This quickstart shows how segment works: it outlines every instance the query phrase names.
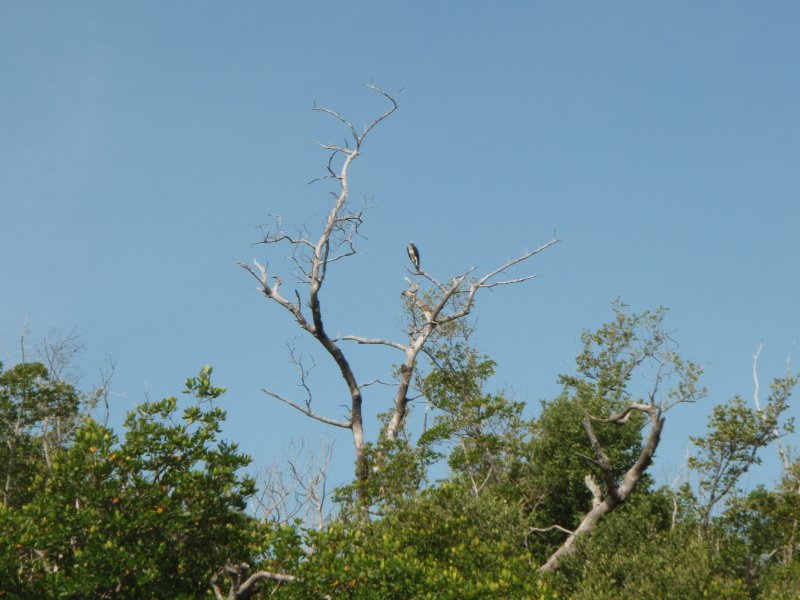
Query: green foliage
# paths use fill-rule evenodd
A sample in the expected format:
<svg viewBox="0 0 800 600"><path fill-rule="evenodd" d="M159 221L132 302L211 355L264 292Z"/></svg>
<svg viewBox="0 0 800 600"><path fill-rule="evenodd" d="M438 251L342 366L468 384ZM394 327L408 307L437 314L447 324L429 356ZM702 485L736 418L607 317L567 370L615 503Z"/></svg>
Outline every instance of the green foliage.
<svg viewBox="0 0 800 600"><path fill-rule="evenodd" d="M428 467L433 457L423 448L414 448L404 436L393 441L382 437L377 443L366 443L364 449L365 457L371 476L364 480L357 480L347 485L341 486L335 491L334 500L344 508L339 516L343 519L354 518L358 520L364 517L364 508L365 504L373 514L380 515L387 514L413 497L418 493Z"/></svg>
<svg viewBox="0 0 800 600"><path fill-rule="evenodd" d="M15 572L6 571L4 591L7 597L174 597L205 596L212 573L227 560L248 556L253 542L249 537L249 520L242 511L254 488L252 480L237 473L250 461L233 446L217 438L225 412L207 403L225 390L209 385L210 368L204 368L198 378L188 380L187 392L194 394L194 402L179 412L175 397L139 405L125 420L125 436L121 442L111 430L89 419L76 431L70 445L57 456L48 477L40 483L37 495L17 510L6 510L2 520L4 538L14 543L6 543L3 564L18 564Z"/></svg>
<svg viewBox="0 0 800 600"><path fill-rule="evenodd" d="M433 410L433 423L420 437L419 445L439 457L446 456L453 475L468 480L476 496L487 483L501 483L508 468L509 461L526 437L527 429L522 417L523 403L509 401L503 394L490 394L483 392L486 381L495 374L495 362L481 355L466 342L455 341L444 347L440 346L430 354L436 368L424 379L423 390Z"/></svg>
<svg viewBox="0 0 800 600"><path fill-rule="evenodd" d="M664 310L634 315L617 301L612 322L584 334L574 373L561 376L562 393L543 402L536 418L525 418L522 404L489 387L497 365L470 345L468 326L449 323L426 350L432 369L416 381L430 410L424 431L416 438L404 430L392 442L380 437L364 449L370 476L336 490L340 511L320 530L304 530L300 523L261 523L248 516L247 505L256 488L242 470L250 459L220 436L225 412L215 404L226 390L212 385L210 365L186 381L184 395L137 406L118 433L85 416L91 397L52 377L43 365L33 362L0 372L0 464L5 501L0 510L0 598L208 598L210 581L224 589L226 563L294 577L287 583L264 577L249 598L470 598L603 599L798 598L800 538L800 463L786 464L782 484L737 496L737 481L759 458L757 451L793 428L783 417L796 377L777 379L762 410L750 409L738 398L713 410L707 434L694 440L699 450L690 463L699 475L700 488L654 489L646 474L629 496L582 538L555 574L539 575L538 568L562 543L596 501L586 484L587 474L608 494L640 457L652 422L645 417L702 397L698 366L680 358L663 326ZM606 475L586 430L591 430L612 468ZM427 470L435 463L449 467L447 478L431 483ZM624 412L633 403L652 412Z"/></svg>
<svg viewBox="0 0 800 600"><path fill-rule="evenodd" d="M795 561L785 565L777 565L768 570L764 575L759 597L764 600L795 600L800 597L800 561Z"/></svg>
<svg viewBox="0 0 800 600"><path fill-rule="evenodd" d="M572 397L566 392L551 402L543 402L541 415L537 422L530 450L531 462L529 469L532 492L537 500L536 522L540 527L555 524L572 529L591 506L591 494L585 483L585 476L590 473L598 480L600 476L598 467L592 463L593 452L582 422L586 414L604 414L606 410L602 398L585 393L591 389L586 386L580 386L580 392ZM639 427L621 427L601 423L594 427L614 468L615 478L619 479L633 463L641 450L641 436ZM553 534L547 537L554 539L560 536Z"/></svg>
<svg viewBox="0 0 800 600"><path fill-rule="evenodd" d="M737 497L733 499L727 509L719 518L715 524L724 536L727 548L735 549L742 574L751 581L765 575L769 569L781 566L785 567L791 565L794 560L798 539L800 520L800 494L795 490L784 489L772 490L760 486L743 497Z"/></svg>
<svg viewBox="0 0 800 600"><path fill-rule="evenodd" d="M770 395L764 408L760 410L748 407L740 397L735 397L726 404L714 407L708 423L709 432L705 435L690 438L698 449L697 454L689 458L689 467L697 471L700 479L699 492L704 501L700 508L700 516L703 523L707 525L715 505L733 491L742 475L753 465L760 463L759 451L783 434L779 428L780 417L787 407L791 392L797 382L797 377L788 376L772 382ZM793 432L793 424L790 418L783 426L783 433Z"/></svg>
<svg viewBox="0 0 800 600"><path fill-rule="evenodd" d="M446 483L377 521L346 526L335 524L323 531L309 533L309 545L315 549L297 572L303 582L285 590L288 598L318 598L328 593L333 597L362 598L469 598L544 597L524 546L524 529L519 527L521 516L518 508L489 493L474 498L468 486Z"/></svg>
<svg viewBox="0 0 800 600"><path fill-rule="evenodd" d="M2 488L2 504L6 507L20 507L34 497L54 456L60 451L65 441L65 433L73 428L77 419L82 398L78 391L68 384L53 380L43 364L36 362L17 364L5 372L0 362L0 441L0 484Z"/></svg>
<svg viewBox="0 0 800 600"><path fill-rule="evenodd" d="M663 489L653 493L635 495L630 503L602 523L593 536L582 541L577 552L566 562L556 578L556 588L566 597L580 599L598 598L649 599L687 599L722 598L737 599L766 598L796 598L796 583L788 587L795 595L775 595L777 581L786 581L791 568L772 562L772 555L760 552L767 547L743 542L740 536L743 530L730 527L732 521L723 527L704 528L692 520L686 521L681 518L680 498ZM770 524L785 527L790 520L780 519ZM763 490L754 495L763 500ZM743 516L728 516L735 521Z"/></svg>
<svg viewBox="0 0 800 600"><path fill-rule="evenodd" d="M596 461L583 421L588 417L612 467L612 479L617 482L637 460L642 449L642 428L646 420L641 412L631 412L624 425L603 421L609 416L620 412L632 402L651 405L661 412L675 403L696 400L704 391L696 385L701 369L677 355L663 325L665 310L632 315L624 304L618 301L612 305L615 318L595 331L585 331L582 335L583 348L576 360L577 374L560 376L564 391L553 400L542 402L541 415L534 425L534 435L530 445L530 462L527 476L535 509L535 522L540 528L555 524L572 530L591 506L592 495L584 480L590 474L598 483L603 481L602 472ZM553 531L539 536L542 557L563 534ZM658 387L674 384L662 393ZM646 477L640 486L650 484Z"/></svg>

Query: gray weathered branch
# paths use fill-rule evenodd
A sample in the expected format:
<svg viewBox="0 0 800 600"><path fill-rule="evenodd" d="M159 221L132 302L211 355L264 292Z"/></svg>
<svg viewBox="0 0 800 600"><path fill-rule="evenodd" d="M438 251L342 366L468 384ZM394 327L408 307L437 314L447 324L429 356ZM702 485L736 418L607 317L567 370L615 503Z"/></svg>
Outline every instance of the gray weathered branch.
<svg viewBox="0 0 800 600"><path fill-rule="evenodd" d="M249 575L250 566L246 563L236 565L228 563L222 571L229 577L229 593L225 596L218 584L218 574L211 579L211 587L217 600L248 600L256 591L256 587L261 581L270 580L285 583L298 581L296 577L289 574L260 571Z"/></svg>
<svg viewBox="0 0 800 600"><path fill-rule="evenodd" d="M274 392L263 390L269 395L283 402L304 414L321 422L351 430L356 454L357 477L366 478L366 460L364 454L364 438L362 418L362 395L351 365L335 340L329 336L324 326L321 293L330 265L357 252L354 242L362 222L363 212L349 208L349 173L352 163L360 154L364 141L372 129L397 110L398 104L392 95L372 85L366 86L389 101L390 107L359 131L351 122L336 111L326 107L314 107L314 111L333 117L347 128L352 138L352 145L319 143L329 154L326 167L327 175L319 179L333 179L339 186L317 241L301 236L291 237L284 232L278 218L276 231L264 231L263 244L287 243L294 247L300 256L293 255L293 260L300 271L302 283L309 285L305 305L311 313L308 320L304 314L299 291L294 290L295 303L280 294L281 277L277 276L270 278L265 267L254 260L255 269L243 263L239 265L259 281L261 292L293 315L298 325L320 343L339 368L350 395L350 415L347 421L332 419L311 410L309 401L305 407Z"/></svg>
<svg viewBox="0 0 800 600"><path fill-rule="evenodd" d="M399 386L395 398L395 408L386 430L386 437L390 440L396 440L405 419L409 400L408 391L417 363L418 356L438 326L463 318L471 312L477 292L482 288L490 288L496 285L507 285L526 281L532 277L521 277L513 280L492 282L492 278L525 261L542 252L560 240L554 239L507 262L471 283L467 290L461 290L474 267L451 279L448 284L443 284L427 272L420 270L416 274L434 283L440 295L437 303L432 306L419 296L419 285L406 277L409 286L402 294L425 316L426 322L415 330L408 345L405 349L406 358L400 368ZM446 312L447 307L452 305L452 299L465 297L451 314Z"/></svg>
<svg viewBox="0 0 800 600"><path fill-rule="evenodd" d="M310 408L302 406L268 389L261 389L264 393L288 405L302 413L318 421L341 428L350 429L352 425L350 422L329 418L314 412Z"/></svg>

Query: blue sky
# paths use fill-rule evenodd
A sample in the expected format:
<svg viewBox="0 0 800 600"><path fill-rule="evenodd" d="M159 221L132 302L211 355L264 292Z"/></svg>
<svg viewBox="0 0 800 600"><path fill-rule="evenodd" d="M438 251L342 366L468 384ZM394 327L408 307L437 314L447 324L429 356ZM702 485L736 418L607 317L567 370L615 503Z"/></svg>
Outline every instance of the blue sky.
<svg viewBox="0 0 800 600"><path fill-rule="evenodd" d="M582 330L607 320L611 300L619 296L636 310L665 305L683 353L705 365L710 400L671 413L654 473L663 482L679 471L689 435L701 431L709 406L737 394L752 396L751 356L763 339L762 384L781 372L800 329L797 237L800 220L800 6L793 2L506 2L301 2L6 2L0 3L0 361L14 363L24 322L36 338L52 328L81 334L87 349L80 360L89 386L107 354L117 363L112 407L118 416L140 400L173 394L206 362L214 365L217 384L228 386L229 434L261 463L271 461L296 434L315 439L324 429L260 394L261 386L291 394L296 390L284 343L299 336L287 315L263 301L236 262L257 257L279 268L282 253L252 244L270 214L282 214L288 224L316 224L326 205L326 188L307 184L322 172L325 158L311 140L339 141L345 133L311 109L315 100L365 124L385 106L361 84L371 82L399 93L400 111L372 134L352 173L353 198L370 200L361 255L332 274L325 296L329 329L361 335L397 337L407 240L416 240L426 268L444 278L472 266L483 272L556 234L564 241L528 265L536 281L483 295L477 314L478 346L500 364L495 382L532 406L557 393L556 374L570 370ZM347 398L323 355L299 339L298 349L321 362L315 373L319 405L338 417ZM358 348L352 356L362 380L388 376L394 355ZM350 441L339 437L336 475L350 473ZM371 388L366 400L371 412L387 408L388 393ZM756 480L768 480L777 473L777 457L769 452Z"/></svg>

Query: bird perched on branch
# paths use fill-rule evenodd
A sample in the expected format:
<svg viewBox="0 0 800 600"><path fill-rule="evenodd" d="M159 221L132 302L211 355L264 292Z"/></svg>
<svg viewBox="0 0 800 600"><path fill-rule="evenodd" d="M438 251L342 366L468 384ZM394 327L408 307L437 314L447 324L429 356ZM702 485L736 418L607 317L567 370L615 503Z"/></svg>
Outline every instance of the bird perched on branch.
<svg viewBox="0 0 800 600"><path fill-rule="evenodd" d="M420 255L418 250L413 241L410 241L407 247L407 251L409 258L414 266L415 270L419 272L420 259Z"/></svg>

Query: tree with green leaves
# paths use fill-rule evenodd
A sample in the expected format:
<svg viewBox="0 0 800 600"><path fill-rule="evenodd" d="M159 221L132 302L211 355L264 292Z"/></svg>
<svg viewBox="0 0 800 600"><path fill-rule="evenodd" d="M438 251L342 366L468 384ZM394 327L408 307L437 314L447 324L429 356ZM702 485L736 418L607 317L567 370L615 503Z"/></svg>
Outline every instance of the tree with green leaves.
<svg viewBox="0 0 800 600"><path fill-rule="evenodd" d="M51 379L47 369L41 362L19 364L6 371L0 366L0 436L3 442L0 448L0 475L2 487L2 506L7 507L20 507L36 494L35 480L44 481L55 457L65 443L64 431L72 426L79 413L81 396L71 385Z"/></svg>
<svg viewBox="0 0 800 600"><path fill-rule="evenodd" d="M780 418L787 408L791 392L797 382L797 376L789 375L773 380L765 407L749 408L741 397L736 396L727 403L715 406L709 419L707 435L691 437L699 452L689 458L689 467L695 470L699 477L699 493L701 500L699 507L700 519L704 527L709 524L713 510L718 503L734 491L739 480L752 466L760 463L759 451L786 433L793 431L793 421L789 419L780 430Z"/></svg>
<svg viewBox="0 0 800 600"><path fill-rule="evenodd" d="M585 331L582 337L583 350L577 358L577 374L560 378L565 387L564 393L553 404L545 404L533 445L535 468L543 466L548 476L542 480L542 494L551 495L566 492L571 504L563 514L550 515L556 521L532 530L544 533L557 529L568 536L540 567L542 573L557 570L563 559L573 551L578 540L593 531L601 520L621 506L644 479L657 449L668 411L681 403L695 402L704 396L705 390L697 383L702 369L679 356L663 324L664 309L630 316L625 305L618 301L613 305L614 319L595 331ZM590 508L576 517L575 500ZM582 477L585 488L582 494L578 481ZM571 520L577 520L577 527L571 528Z"/></svg>
<svg viewBox="0 0 800 600"><path fill-rule="evenodd" d="M50 472L38 471L31 488L37 490L17 505L3 509L0 525L3 529L1 591L8 597L136 598L145 597L189 598L206 595L211 577L227 560L249 559L260 541L254 536L257 531L244 511L254 483L240 472L250 459L218 436L226 412L212 404L225 390L210 384L211 367L204 367L196 377L187 380L185 392L194 399L180 410L177 397L141 404L126 417L122 440L110 429L86 416L67 444L52 460ZM48 388L27 390L43 395L42 402L48 398Z"/></svg>
<svg viewBox="0 0 800 600"><path fill-rule="evenodd" d="M424 348L430 369L414 381L429 409L422 432L404 430L393 442L384 436L365 448L371 476L339 489L340 510L321 525L255 519L246 506L254 497L254 482L241 473L250 460L219 435L225 413L217 405L224 390L212 384L210 366L186 381L184 397L145 403L131 412L119 434L82 412L77 388L49 385L45 366L15 367L1 374L5 433L19 431L15 443L30 470L15 468L8 504L0 510L0 589L6 597L129 598L137 597L294 598L581 598L792 598L797 589L798 497L793 462L778 487L738 495L735 482L704 525L704 491L653 489L648 474L669 409L704 396L696 365L679 357L663 323L664 310L634 314L617 301L611 322L584 334L574 373L559 378L565 389L531 418L522 405L489 386L496 364L472 345L466 324L443 326ZM795 380L789 376L777 380L767 401L752 411L737 401L714 411L696 463L701 480L724 482L756 464L754 449L788 430L783 417ZM68 405L74 426L59 446L49 442L49 465L33 405L52 416ZM429 468L449 467L443 479L432 482ZM383 428L390 426L393 410L383 416ZM729 471L713 470L714 458ZM372 518L363 519L366 504Z"/></svg>

